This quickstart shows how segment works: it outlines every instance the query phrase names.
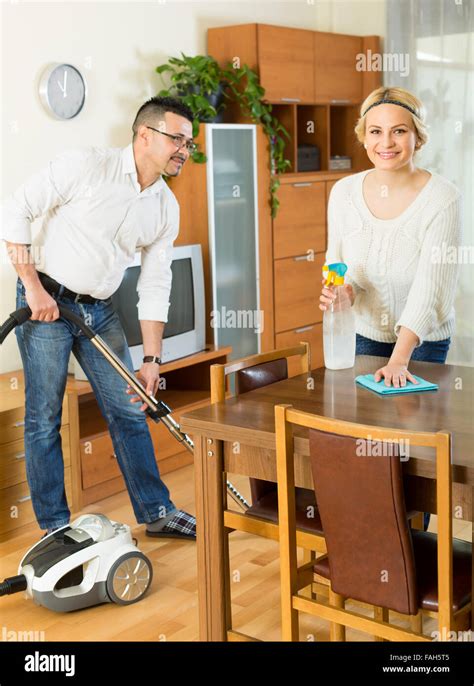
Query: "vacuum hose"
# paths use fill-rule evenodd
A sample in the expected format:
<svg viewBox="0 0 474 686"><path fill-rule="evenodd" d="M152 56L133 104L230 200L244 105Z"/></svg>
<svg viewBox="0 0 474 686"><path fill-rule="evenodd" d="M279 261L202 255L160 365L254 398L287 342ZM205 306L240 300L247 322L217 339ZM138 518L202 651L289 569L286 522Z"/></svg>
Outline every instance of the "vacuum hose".
<svg viewBox="0 0 474 686"><path fill-rule="evenodd" d="M75 324L115 369L147 406L146 413L156 422L161 421L174 437L190 452L194 453L194 444L191 438L181 430L178 424L171 415L171 410L167 404L149 395L138 379L128 370L120 359L104 340L89 327L82 318L60 303L57 303L59 311L61 317ZM0 346L14 328L26 322L32 316L30 307L21 308L10 314L8 318L0 327ZM227 481L228 492L235 501L244 509L248 508L249 504L241 494Z"/></svg>
<svg viewBox="0 0 474 686"><path fill-rule="evenodd" d="M25 575L19 575L15 576L6 578L3 582L0 582L0 596L8 595L16 593L23 591L27 589L27 580Z"/></svg>

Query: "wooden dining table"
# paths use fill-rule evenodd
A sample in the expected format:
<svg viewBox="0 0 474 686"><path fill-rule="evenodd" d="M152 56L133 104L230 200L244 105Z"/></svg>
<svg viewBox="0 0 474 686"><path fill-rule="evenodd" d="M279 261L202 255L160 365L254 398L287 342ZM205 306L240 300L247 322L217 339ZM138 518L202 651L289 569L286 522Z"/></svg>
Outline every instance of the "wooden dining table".
<svg viewBox="0 0 474 686"><path fill-rule="evenodd" d="M439 385L439 390L387 396L381 396L354 383L356 376L373 372L387 362L386 358L358 355L353 368L335 371L322 368L314 370L309 374L299 375L182 415L181 428L193 438L195 445L195 479L196 501L199 610L199 634L201 640L224 641L227 636L225 600L229 591L224 552L224 531L223 518L226 473L244 475L276 482L276 464L274 408L277 404L289 404L298 409L322 416L379 427L435 432L440 430L452 432L453 516L468 522L473 522L472 506L474 483L474 424L473 420L474 394L474 369L463 366L417 362L410 362L410 372ZM431 449L416 448L403 460L407 508L436 514L435 461ZM313 488L307 437L303 429L295 434L295 482L298 487Z"/></svg>

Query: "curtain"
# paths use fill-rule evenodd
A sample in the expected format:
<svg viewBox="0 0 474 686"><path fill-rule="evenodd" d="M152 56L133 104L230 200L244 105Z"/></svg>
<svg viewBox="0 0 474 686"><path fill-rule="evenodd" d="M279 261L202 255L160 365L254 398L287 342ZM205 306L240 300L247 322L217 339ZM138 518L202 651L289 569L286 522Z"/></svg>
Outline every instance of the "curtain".
<svg viewBox="0 0 474 686"><path fill-rule="evenodd" d="M456 254L461 266L455 302L456 316L456 329L447 359L447 363L474 366L474 204L473 200L474 132L474 77L473 41L474 19L474 0L387 0L387 28L384 52L392 55L390 63L400 70L384 72L384 86L402 86L415 93L423 102L427 110L430 139L417 158L417 166L439 173L454 183L463 194L463 246ZM452 251L446 258L453 259ZM407 56L409 68L405 68Z"/></svg>

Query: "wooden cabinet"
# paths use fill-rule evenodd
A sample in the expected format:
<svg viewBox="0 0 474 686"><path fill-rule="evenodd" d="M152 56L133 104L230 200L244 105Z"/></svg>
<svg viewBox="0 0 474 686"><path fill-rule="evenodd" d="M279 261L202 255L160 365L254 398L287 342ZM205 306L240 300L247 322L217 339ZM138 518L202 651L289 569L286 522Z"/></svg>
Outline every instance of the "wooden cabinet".
<svg viewBox="0 0 474 686"><path fill-rule="evenodd" d="M312 102L314 98L314 50L313 31L260 24L257 26L258 60L260 83L265 89L265 99L271 102Z"/></svg>
<svg viewBox="0 0 474 686"><path fill-rule="evenodd" d="M277 349L295 346L303 341L310 343L311 368L316 369L324 365L322 342L322 322L319 322L294 329L294 330L276 334L275 339L275 348ZM288 360L288 370L289 376L297 373L298 360L292 359Z"/></svg>
<svg viewBox="0 0 474 686"><path fill-rule="evenodd" d="M264 314L265 325L261 340L262 352L304 341L310 342L313 368L322 365L322 314L319 305L323 266L327 247L327 202L332 185L345 175L365 170L371 166L363 146L356 140L354 131L363 99L383 82L381 72L357 69L362 57L380 53L380 39L376 36L357 36L254 23L208 29L207 52L222 65L248 66L259 73L260 83L266 90L265 99L273 104L272 113L288 132L289 138L285 140L284 155L291 165L287 172L279 176L280 186L277 191L280 204L276 218L271 219L268 192L270 178L268 142L258 149L260 306ZM225 121L249 123L234 102L224 113ZM343 170L331 168L341 162L343 157L347 165Z"/></svg>
<svg viewBox="0 0 474 686"><path fill-rule="evenodd" d="M363 37L331 33L313 32L314 46L314 84L315 102L320 103L343 104L358 103L363 99L362 86L362 71L357 69L358 59L363 50Z"/></svg>
<svg viewBox="0 0 474 686"><path fill-rule="evenodd" d="M36 522L26 473L24 434L24 384L22 372L10 372L0 376L0 540L6 540L15 535L19 527ZM69 403L69 399L66 395L63 407L61 430L61 440L63 448L66 496L71 509L76 508L72 492L71 467L71 441Z"/></svg>
<svg viewBox="0 0 474 686"><path fill-rule="evenodd" d="M88 382L72 379L68 380L67 388L74 405L73 415L76 419L75 430L76 439L73 448L77 457L73 465L73 478L78 504L82 507L124 490L125 484L106 423L100 412ZM205 351L162 365L160 371L161 378L166 381L166 390L158 391L158 397L172 407L172 416L178 423L181 413L209 404L210 398L210 365L214 363L224 363L232 348L216 349L210 344ZM176 440L161 422L157 423L147 418L156 458L161 475L192 463L193 455Z"/></svg>
<svg viewBox="0 0 474 686"><path fill-rule="evenodd" d="M369 93L381 83L380 72L357 69L361 54L377 53L380 49L378 36L359 36L316 31L264 24L244 24L208 29L207 37L208 53L222 65L238 62L258 71L261 85L266 89L265 99L273 103L293 102L298 103L352 104L361 102Z"/></svg>
<svg viewBox="0 0 474 686"><path fill-rule="evenodd" d="M324 255L318 255L309 260L306 254L275 261L274 269L275 291L275 333L305 326L309 323L321 321L322 313L318 306L319 300L322 269L324 262Z"/></svg>
<svg viewBox="0 0 474 686"><path fill-rule="evenodd" d="M326 195L324 183L320 183L309 181L300 181L282 185L279 190L279 196L280 206L278 214L273 223L273 243L275 259L293 256L297 254L325 252L326 248Z"/></svg>
<svg viewBox="0 0 474 686"><path fill-rule="evenodd" d="M326 211L329 192L332 187L344 174L306 175L306 181L300 181L302 174L281 177L282 184L279 190L280 207L279 212L273 223L273 231L275 315L274 348L280 348L295 345L303 341L310 343L312 369L319 368L323 363L322 326L322 312L319 308L319 298L321 289L322 273L327 245ZM290 363L289 370L290 375L297 372Z"/></svg>

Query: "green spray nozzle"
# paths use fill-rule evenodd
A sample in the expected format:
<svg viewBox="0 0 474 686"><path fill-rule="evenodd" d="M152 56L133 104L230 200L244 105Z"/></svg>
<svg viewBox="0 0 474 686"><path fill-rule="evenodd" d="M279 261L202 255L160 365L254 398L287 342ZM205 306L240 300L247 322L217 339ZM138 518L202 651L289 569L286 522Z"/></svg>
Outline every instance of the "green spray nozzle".
<svg viewBox="0 0 474 686"><path fill-rule="evenodd" d="M326 264L322 267L323 275L326 279L326 286L333 284L334 285L340 285L344 284L344 276L347 270L347 265L344 263L333 263L328 265Z"/></svg>

